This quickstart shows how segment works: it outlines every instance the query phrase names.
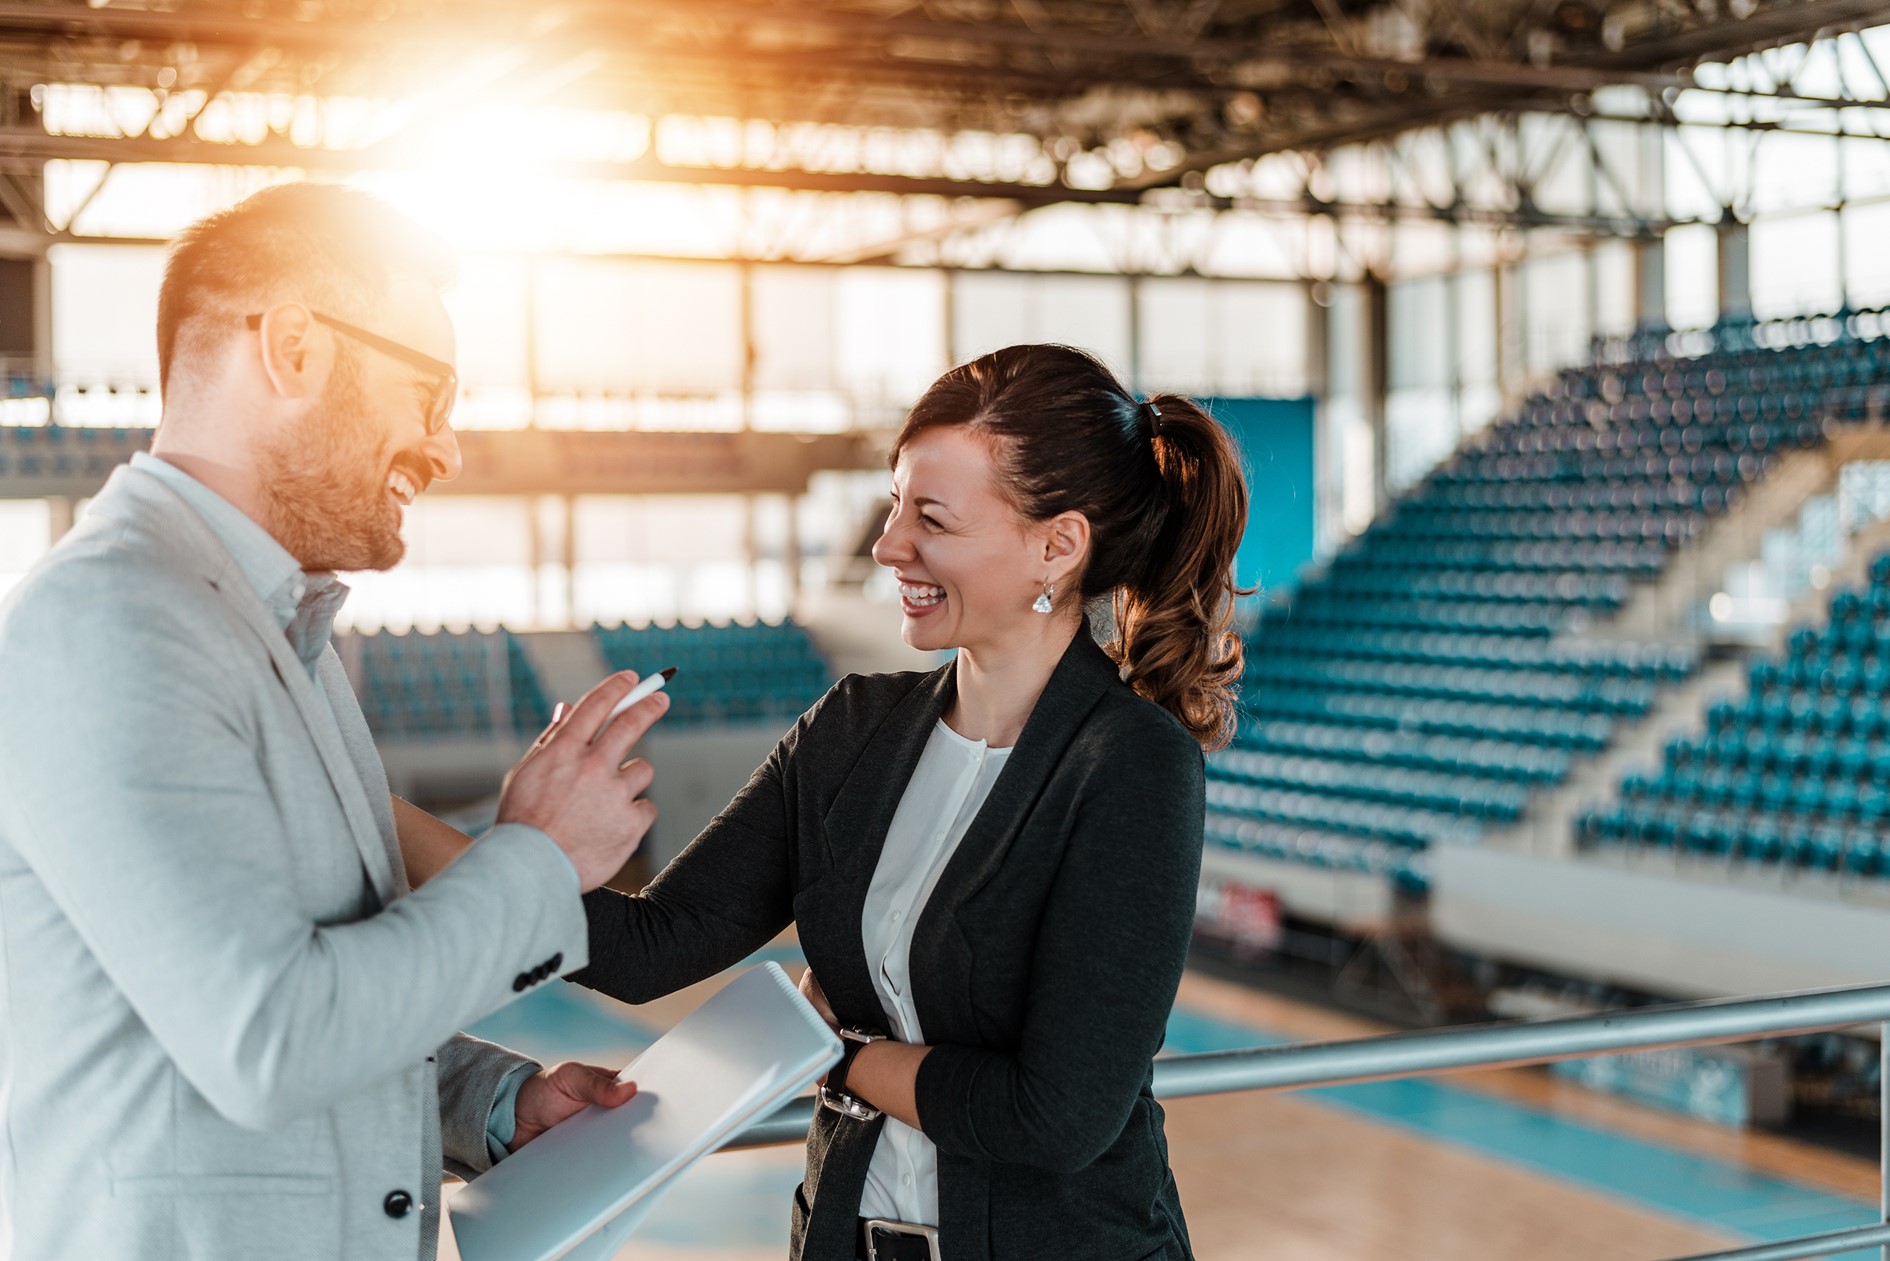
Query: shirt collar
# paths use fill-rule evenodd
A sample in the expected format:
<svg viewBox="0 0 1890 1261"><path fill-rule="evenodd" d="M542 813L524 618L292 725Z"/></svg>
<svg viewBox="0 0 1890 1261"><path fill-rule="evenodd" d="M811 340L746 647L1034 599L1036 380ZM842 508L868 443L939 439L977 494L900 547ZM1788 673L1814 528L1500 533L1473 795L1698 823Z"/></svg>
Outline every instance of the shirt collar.
<svg viewBox="0 0 1890 1261"><path fill-rule="evenodd" d="M185 500L230 554L244 578L289 639L298 656L311 673L329 641L334 618L350 591L332 572L304 572L295 558L263 527L212 489L164 459L141 451L132 457L131 466L158 478Z"/></svg>

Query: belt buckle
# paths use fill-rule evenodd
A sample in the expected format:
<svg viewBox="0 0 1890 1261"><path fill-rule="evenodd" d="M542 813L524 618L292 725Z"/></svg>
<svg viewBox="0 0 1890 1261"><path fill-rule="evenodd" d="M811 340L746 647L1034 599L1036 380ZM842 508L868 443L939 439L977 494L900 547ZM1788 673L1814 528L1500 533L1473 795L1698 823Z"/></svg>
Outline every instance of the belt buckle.
<svg viewBox="0 0 1890 1261"><path fill-rule="evenodd" d="M865 1222L867 1261L878 1261L874 1235L875 1230L884 1230L890 1233L917 1237L926 1240L930 1261L942 1261L939 1246L939 1231L934 1227L883 1219L869 1219Z"/></svg>

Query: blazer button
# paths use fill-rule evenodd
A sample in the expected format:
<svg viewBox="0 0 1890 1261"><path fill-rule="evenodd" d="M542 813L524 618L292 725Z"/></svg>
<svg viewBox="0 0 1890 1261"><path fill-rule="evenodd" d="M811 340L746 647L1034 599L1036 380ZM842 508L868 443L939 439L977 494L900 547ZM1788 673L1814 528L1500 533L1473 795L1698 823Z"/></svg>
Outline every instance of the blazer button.
<svg viewBox="0 0 1890 1261"><path fill-rule="evenodd" d="M526 973L520 973L515 978L512 987L515 993L521 993L533 983L532 977Z"/></svg>
<svg viewBox="0 0 1890 1261"><path fill-rule="evenodd" d="M413 1199L409 1191L396 1189L385 1197L383 1204L384 1211L388 1217L395 1219L404 1218L413 1208Z"/></svg>

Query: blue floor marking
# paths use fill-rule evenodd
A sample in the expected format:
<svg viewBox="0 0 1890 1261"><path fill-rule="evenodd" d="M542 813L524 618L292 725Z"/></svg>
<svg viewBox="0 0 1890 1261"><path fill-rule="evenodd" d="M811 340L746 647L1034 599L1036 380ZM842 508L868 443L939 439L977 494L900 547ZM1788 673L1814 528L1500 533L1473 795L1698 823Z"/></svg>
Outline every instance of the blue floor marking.
<svg viewBox="0 0 1890 1261"><path fill-rule="evenodd" d="M1606 1131L1496 1097L1419 1078L1299 1092L1322 1103L1426 1137L1544 1173L1717 1231L1765 1241L1877 1223L1880 1219L1873 1206L1748 1170L1735 1164ZM1284 1044L1288 1039L1179 1008L1169 1019L1167 1052L1192 1053ZM1848 1261L1876 1261L1875 1249L1842 1254Z"/></svg>
<svg viewBox="0 0 1890 1261"><path fill-rule="evenodd" d="M577 1058L619 1067L651 1043L662 1031L639 1022L630 1008L575 984L560 981L534 990L465 1030L473 1036L498 1043L548 1064Z"/></svg>

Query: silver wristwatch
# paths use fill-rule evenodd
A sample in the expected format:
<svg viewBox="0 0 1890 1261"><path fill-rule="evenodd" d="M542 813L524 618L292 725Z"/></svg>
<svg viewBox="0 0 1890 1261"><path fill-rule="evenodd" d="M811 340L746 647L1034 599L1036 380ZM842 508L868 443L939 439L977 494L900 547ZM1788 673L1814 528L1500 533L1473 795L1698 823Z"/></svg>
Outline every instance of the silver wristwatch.
<svg viewBox="0 0 1890 1261"><path fill-rule="evenodd" d="M821 1106L858 1121L869 1122L882 1116L881 1110L846 1091L846 1078L861 1048L873 1042L887 1040L887 1035L858 1028L849 1027L836 1030L844 1045L842 1058L828 1074L825 1083L818 1089L818 1100Z"/></svg>

